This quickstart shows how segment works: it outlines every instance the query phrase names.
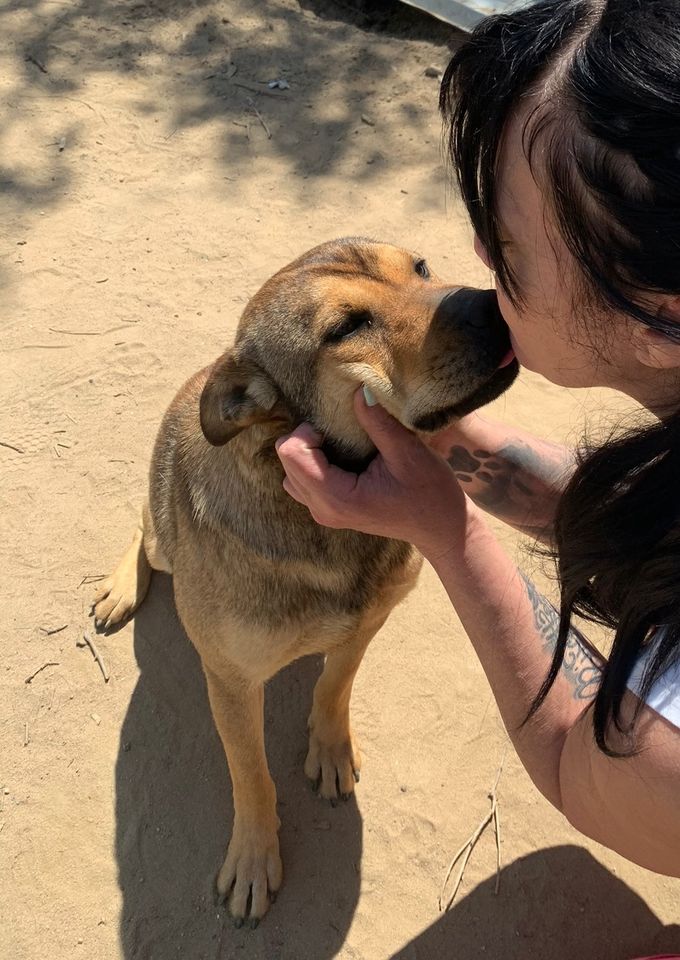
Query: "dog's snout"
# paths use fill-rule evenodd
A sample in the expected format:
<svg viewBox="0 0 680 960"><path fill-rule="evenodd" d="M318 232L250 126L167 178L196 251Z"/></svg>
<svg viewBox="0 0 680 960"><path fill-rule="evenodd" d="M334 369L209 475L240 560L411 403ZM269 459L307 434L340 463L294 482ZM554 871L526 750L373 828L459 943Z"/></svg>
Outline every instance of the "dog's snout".
<svg viewBox="0 0 680 960"><path fill-rule="evenodd" d="M460 339L462 348L469 347L478 357L485 356L494 361L499 360L510 348L509 331L500 310L495 290L491 289L481 290L469 288L458 288L445 295L440 304L439 319L451 333Z"/></svg>
<svg viewBox="0 0 680 960"><path fill-rule="evenodd" d="M494 289L480 290L468 288L459 288L444 297L441 303L441 307L447 324L452 324L462 332L468 331L473 335L487 331L491 334L496 336L506 327L499 308L496 293Z"/></svg>

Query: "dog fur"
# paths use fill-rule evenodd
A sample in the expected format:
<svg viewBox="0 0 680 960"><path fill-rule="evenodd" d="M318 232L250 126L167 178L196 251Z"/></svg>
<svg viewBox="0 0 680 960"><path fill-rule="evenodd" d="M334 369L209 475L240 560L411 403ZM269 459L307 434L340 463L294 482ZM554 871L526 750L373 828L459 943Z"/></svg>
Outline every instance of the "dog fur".
<svg viewBox="0 0 680 960"><path fill-rule="evenodd" d="M282 880L275 788L266 761L263 726L263 684L289 662L306 654L325 653L325 667L313 693L305 771L326 799L350 796L359 777L360 756L350 725L351 686L368 643L415 582L422 559L408 543L319 526L282 488L283 472L274 447L275 439L307 420L322 433L328 458L344 467L360 471L376 452L354 417L352 396L364 382L384 406L408 428L424 433L435 431L499 394L515 379L516 364L497 369L510 344L493 292L441 285L423 261L396 247L356 238L322 244L277 273L252 299L241 318L234 346L182 386L162 421L152 457L149 494L133 542L113 575L104 582L94 602L97 624L109 627L132 613L145 597L152 569L172 573L177 612L202 661L213 716L225 749L232 781L235 813L231 841L216 883L237 921L261 919Z"/></svg>

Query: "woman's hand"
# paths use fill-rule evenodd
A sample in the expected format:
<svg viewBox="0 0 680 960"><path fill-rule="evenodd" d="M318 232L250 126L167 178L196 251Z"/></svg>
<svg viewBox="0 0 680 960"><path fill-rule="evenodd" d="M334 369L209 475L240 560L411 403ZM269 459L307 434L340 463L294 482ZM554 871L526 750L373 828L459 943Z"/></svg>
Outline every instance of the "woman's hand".
<svg viewBox="0 0 680 960"><path fill-rule="evenodd" d="M378 454L365 471L358 475L344 471L328 463L321 449L322 439L309 425L303 424L291 434L277 441L277 451L286 473L284 488L293 498L307 507L315 520L324 526L354 529L362 532L411 542L430 560L437 559L447 552L454 538L464 536L468 510L474 509L465 496L446 461L379 406L368 406L360 389L355 396L355 409L358 420L378 449Z"/></svg>

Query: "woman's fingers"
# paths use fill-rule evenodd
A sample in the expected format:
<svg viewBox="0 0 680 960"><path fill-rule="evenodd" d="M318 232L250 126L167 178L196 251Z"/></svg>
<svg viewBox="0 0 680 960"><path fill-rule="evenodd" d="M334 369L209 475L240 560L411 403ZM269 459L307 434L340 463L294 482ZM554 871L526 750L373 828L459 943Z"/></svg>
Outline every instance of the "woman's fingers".
<svg viewBox="0 0 680 960"><path fill-rule="evenodd" d="M363 388L356 391L354 398L354 406L357 419L377 448L389 470L396 475L404 461L404 456L420 448L422 444L416 436L393 417L379 404L367 405Z"/></svg>
<svg viewBox="0 0 680 960"><path fill-rule="evenodd" d="M321 438L309 425L303 424L290 435L276 441L276 449L286 474L282 486L292 498L307 507L315 520L324 526L339 527L347 525L342 521L343 509L356 487L357 475L341 470L328 462L321 448Z"/></svg>

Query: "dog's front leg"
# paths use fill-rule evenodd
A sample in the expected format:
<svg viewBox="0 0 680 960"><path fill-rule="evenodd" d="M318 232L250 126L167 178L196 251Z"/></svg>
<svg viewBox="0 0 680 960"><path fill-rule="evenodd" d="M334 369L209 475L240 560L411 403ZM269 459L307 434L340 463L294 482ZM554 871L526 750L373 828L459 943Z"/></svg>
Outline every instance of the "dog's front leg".
<svg viewBox="0 0 680 960"><path fill-rule="evenodd" d="M328 653L324 669L314 689L313 704L308 723L309 729L309 748L304 770L307 776L318 784L321 796L332 801L340 794L345 800L349 797L358 781L361 764L361 755L350 725L350 701L353 682L368 644L387 617L369 627L365 625L349 642Z"/></svg>
<svg viewBox="0 0 680 960"><path fill-rule="evenodd" d="M226 898L231 890L230 910L238 926L248 916L255 927L269 906L269 892L275 893L281 884L282 866L279 853L278 830L280 823L276 811L276 792L267 764L264 745L263 684L249 681L235 669L228 668L217 673L204 664L212 713L226 753L233 787L234 811L234 825L225 861L217 878L218 893Z"/></svg>

